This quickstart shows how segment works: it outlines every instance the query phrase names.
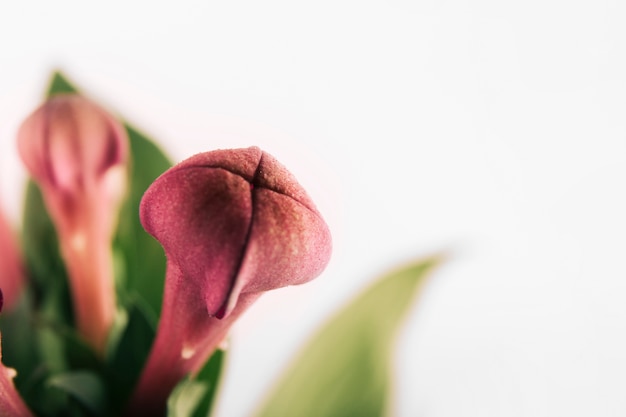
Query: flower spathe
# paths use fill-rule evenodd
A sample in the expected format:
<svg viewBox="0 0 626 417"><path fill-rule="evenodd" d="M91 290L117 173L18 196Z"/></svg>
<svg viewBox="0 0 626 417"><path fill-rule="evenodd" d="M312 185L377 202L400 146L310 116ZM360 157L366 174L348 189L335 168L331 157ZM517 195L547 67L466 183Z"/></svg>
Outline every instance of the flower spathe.
<svg viewBox="0 0 626 417"><path fill-rule="evenodd" d="M145 229L162 244L167 258L167 271L163 307L155 342L131 403L129 415L140 411L146 415L158 415L164 408L167 397L178 381L187 374L197 372L224 337L232 324L263 292L289 285L302 284L318 276L329 261L332 246L329 229L309 197L291 174L272 156L255 147L244 149L221 150L199 154L184 161L161 175L145 193L141 203L140 216Z"/></svg>
<svg viewBox="0 0 626 417"><path fill-rule="evenodd" d="M18 148L20 156L35 181L41 189L46 206L57 231L61 252L68 271L76 320L79 331L88 343L100 354L104 353L107 337L115 315L115 296L111 254L111 242L117 216L117 207L125 187L125 168L128 155L128 141L125 130L117 120L89 100L77 94L61 94L48 99L24 121L18 132Z"/></svg>
<svg viewBox="0 0 626 417"><path fill-rule="evenodd" d="M255 147L245 149L221 150L199 154L182 162L157 179L144 195L140 210L142 224L163 246L169 263L176 265L185 278L185 285L202 294L208 314L220 318L227 316L234 308L240 294L266 291L288 285L301 284L317 276L326 265L330 256L331 240L328 228L309 197L291 174L270 155Z"/></svg>

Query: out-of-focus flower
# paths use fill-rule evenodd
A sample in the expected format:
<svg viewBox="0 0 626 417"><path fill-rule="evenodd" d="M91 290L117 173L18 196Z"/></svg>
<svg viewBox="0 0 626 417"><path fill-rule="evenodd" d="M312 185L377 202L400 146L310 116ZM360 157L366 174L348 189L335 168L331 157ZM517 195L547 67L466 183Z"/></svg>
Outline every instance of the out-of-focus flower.
<svg viewBox="0 0 626 417"><path fill-rule="evenodd" d="M16 389L13 383L13 379L16 375L16 371L11 368L5 367L2 363L1 334L0 336L0 417L32 417L32 414L23 401ZM0 311L2 310L3 302L3 293L0 289Z"/></svg>
<svg viewBox="0 0 626 417"><path fill-rule="evenodd" d="M196 155L170 169L156 180L144 195L140 209L141 223L163 246L168 262L163 307L155 342L131 402L129 415L158 415L163 412L168 395L181 378L198 371L225 336L232 323L264 292L284 286L304 283L318 276L329 261L331 250L331 238L329 229L307 194L290 173L270 155L254 147L246 149L220 150Z"/></svg>
<svg viewBox="0 0 626 417"><path fill-rule="evenodd" d="M0 287L4 294L4 305L7 310L11 310L16 303L24 283L24 273L23 266L15 235L4 213L0 209ZM2 308L0 303L0 309Z"/></svg>
<svg viewBox="0 0 626 417"><path fill-rule="evenodd" d="M125 171L128 152L128 140L124 129L120 123L98 106L81 96L68 94L55 96L48 100L23 122L18 134L18 147L21 158L42 191L45 203L58 233L62 255L67 266L78 330L89 344L100 354L104 353L108 332L113 321L115 312L115 297L111 255L111 241L117 217L117 207L125 187Z"/></svg>

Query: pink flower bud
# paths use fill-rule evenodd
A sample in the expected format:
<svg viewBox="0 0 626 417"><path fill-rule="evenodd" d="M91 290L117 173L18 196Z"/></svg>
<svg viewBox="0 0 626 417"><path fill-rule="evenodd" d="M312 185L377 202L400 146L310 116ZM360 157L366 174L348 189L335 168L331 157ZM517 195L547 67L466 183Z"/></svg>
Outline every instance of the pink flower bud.
<svg viewBox="0 0 626 417"><path fill-rule="evenodd" d="M115 298L111 254L111 240L115 226L118 204L125 187L125 166L128 154L128 141L124 128L108 113L80 95L58 95L48 100L24 121L18 133L18 148L23 161L33 177L40 187L48 210L59 235L61 252L67 267L70 281L77 325L82 335L99 353L103 354L109 329L113 321L115 309Z"/></svg>
<svg viewBox="0 0 626 417"><path fill-rule="evenodd" d="M328 227L306 193L291 174L270 155L253 146L247 149L221 150L196 155L170 169L156 180L144 195L140 209L140 216L145 229L162 244L167 258L167 272L163 307L156 340L131 405L131 410L152 410L156 413L163 409L167 396L178 381L187 374L197 372L224 337L232 324L263 292L284 286L304 283L318 276L329 261L331 250L331 239Z"/></svg>
<svg viewBox="0 0 626 417"><path fill-rule="evenodd" d="M32 414L23 401L23 400L13 384L13 380L16 375L16 371L14 369L6 367L2 364L1 335L0 337L0 417L32 417ZM2 310L3 293L0 289L0 310Z"/></svg>
<svg viewBox="0 0 626 417"><path fill-rule="evenodd" d="M20 253L14 233L1 209L0 211L0 287L4 293L4 302L6 310L11 310L17 301L20 293L23 287L24 279L24 272ZM0 302L0 310L3 305Z"/></svg>

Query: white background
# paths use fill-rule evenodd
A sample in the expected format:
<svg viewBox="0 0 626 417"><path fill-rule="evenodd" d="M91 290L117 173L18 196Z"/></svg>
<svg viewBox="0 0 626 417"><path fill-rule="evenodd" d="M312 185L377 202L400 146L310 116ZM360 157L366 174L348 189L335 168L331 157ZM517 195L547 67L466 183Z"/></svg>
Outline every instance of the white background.
<svg viewBox="0 0 626 417"><path fill-rule="evenodd" d="M389 415L434 417L483 416L626 416L626 24L626 6L619 0L446 1L422 0L282 2L278 1L113 1L101 2L59 1L0 2L0 200L17 223L25 175L13 145L18 124L38 104L50 70L59 67L96 99L158 139L175 160L209 149L257 145L272 153L296 175L315 200L334 233L335 251L326 273L309 285L268 293L236 327L217 413L219 417L248 417L290 357L323 320L369 282L398 263L434 252L448 252L449 260L434 276L400 332L395 359L395 392Z"/></svg>

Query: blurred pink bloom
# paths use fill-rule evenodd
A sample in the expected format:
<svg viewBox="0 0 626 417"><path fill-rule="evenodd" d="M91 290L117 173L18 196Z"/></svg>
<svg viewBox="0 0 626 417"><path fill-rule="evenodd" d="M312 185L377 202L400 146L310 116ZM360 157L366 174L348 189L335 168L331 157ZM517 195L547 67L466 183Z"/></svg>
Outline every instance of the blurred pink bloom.
<svg viewBox="0 0 626 417"><path fill-rule="evenodd" d="M111 255L111 241L116 221L117 206L125 187L125 168L128 155L128 142L125 130L120 123L102 109L80 95L58 95L48 100L23 122L18 134L18 147L22 160L41 189L48 210L58 233L62 255L68 270L77 325L81 334L100 354L104 353L108 332L113 321L115 310L115 297Z"/></svg>
<svg viewBox="0 0 626 417"><path fill-rule="evenodd" d="M4 305L7 310L11 310L17 301L24 284L24 271L20 253L15 235L9 223L2 210L0 210L0 288L4 294Z"/></svg>
<svg viewBox="0 0 626 417"><path fill-rule="evenodd" d="M140 208L140 217L145 229L161 243L168 259L163 307L155 342L130 406L130 415L158 415L163 412L167 397L173 388L185 375L197 372L224 338L231 325L263 292L289 285L302 284L318 276L328 263L331 251L331 237L328 227L307 194L288 171L270 155L254 147L246 149L222 150L196 155L172 168L158 178L145 193Z"/></svg>
<svg viewBox="0 0 626 417"><path fill-rule="evenodd" d="M14 369L6 367L2 364L1 335L0 336L0 417L32 417L32 414L23 401L20 395L15 388L13 383L13 379L16 375L16 371ZM3 298L3 293L0 289L0 310L2 310Z"/></svg>

